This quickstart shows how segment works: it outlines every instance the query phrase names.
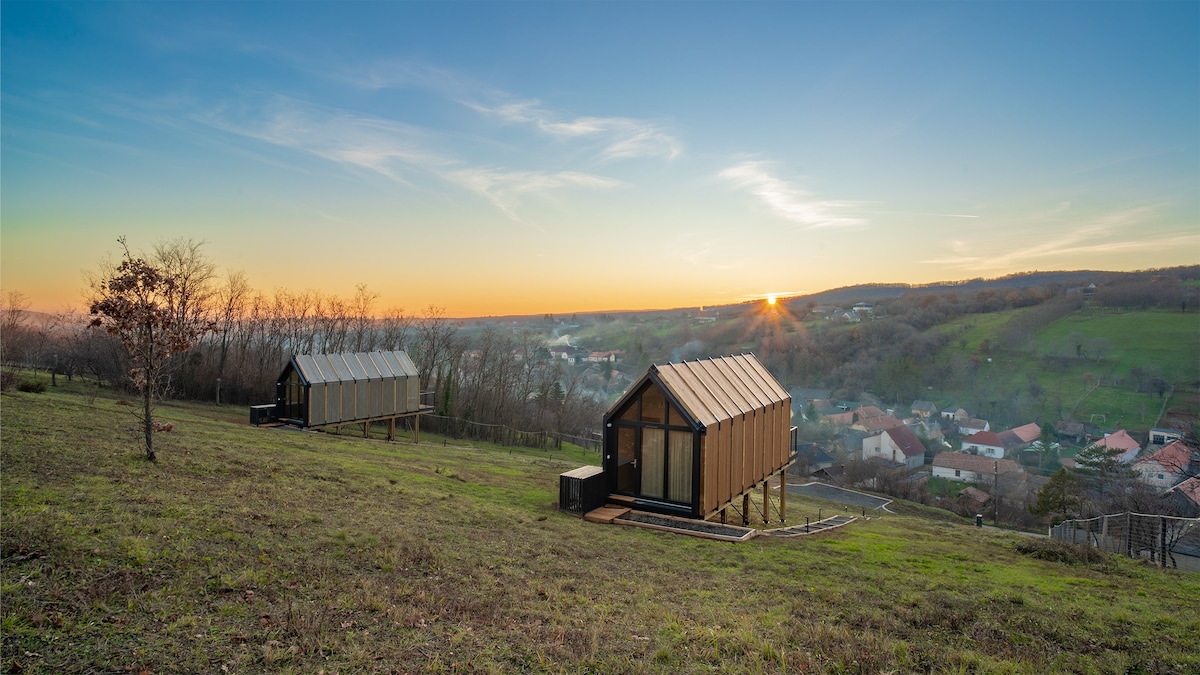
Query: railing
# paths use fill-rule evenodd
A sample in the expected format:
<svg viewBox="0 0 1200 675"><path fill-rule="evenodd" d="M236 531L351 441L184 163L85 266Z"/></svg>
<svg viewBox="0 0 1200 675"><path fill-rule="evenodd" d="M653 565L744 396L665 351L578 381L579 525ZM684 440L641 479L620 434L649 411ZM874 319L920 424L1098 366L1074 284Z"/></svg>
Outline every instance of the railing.
<svg viewBox="0 0 1200 675"><path fill-rule="evenodd" d="M1192 561L1195 553L1183 554L1181 541L1200 538L1200 518L1187 518L1126 512L1121 514L1108 515L1087 519L1065 521L1051 528L1049 534L1055 540L1075 544L1092 546L1106 552L1118 554L1133 558L1146 558L1162 567L1180 567L1180 559L1186 557L1189 563L1182 567L1200 571Z"/></svg>

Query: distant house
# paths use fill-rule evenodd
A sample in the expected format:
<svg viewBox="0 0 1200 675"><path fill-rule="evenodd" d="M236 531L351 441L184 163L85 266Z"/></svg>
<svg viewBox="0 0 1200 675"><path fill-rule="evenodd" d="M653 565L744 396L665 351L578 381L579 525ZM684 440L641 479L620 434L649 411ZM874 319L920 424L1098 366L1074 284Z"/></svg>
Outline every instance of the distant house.
<svg viewBox="0 0 1200 675"><path fill-rule="evenodd" d="M860 430L870 434L881 432L885 430L904 426L903 422L893 417L886 415L869 417L856 419L851 428Z"/></svg>
<svg viewBox="0 0 1200 675"><path fill-rule="evenodd" d="M822 469L826 469L834 465L834 460L825 450L815 443L806 442L797 443L793 450L792 463L788 471L793 474L811 474Z"/></svg>
<svg viewBox="0 0 1200 675"><path fill-rule="evenodd" d="M957 427L960 434L967 436L978 433L990 431L990 423L986 420L973 418L957 421Z"/></svg>
<svg viewBox="0 0 1200 675"><path fill-rule="evenodd" d="M1081 442L1085 433L1084 423L1071 421L1064 421L1060 420L1055 423L1055 432L1061 437L1067 437L1072 439L1077 443Z"/></svg>
<svg viewBox="0 0 1200 675"><path fill-rule="evenodd" d="M925 447L912 431L902 425L887 429L880 433L863 439L863 460L875 457L890 461L895 464L902 464L907 470L918 469L924 464Z"/></svg>
<svg viewBox="0 0 1200 675"><path fill-rule="evenodd" d="M1006 453L1011 454L1029 447L1035 441L1041 436L1041 427L1035 423L1031 423L1016 428L1000 432L997 434Z"/></svg>
<svg viewBox="0 0 1200 675"><path fill-rule="evenodd" d="M1164 446L1174 441L1182 440L1183 436L1182 432L1174 429L1156 428L1152 428L1149 433L1148 445L1155 445Z"/></svg>
<svg viewBox="0 0 1200 675"><path fill-rule="evenodd" d="M996 433L989 431L981 431L963 439L961 448L962 452L992 458L1004 458L1005 450L1002 441Z"/></svg>
<svg viewBox="0 0 1200 675"><path fill-rule="evenodd" d="M960 492L955 501L959 513L980 513L986 505L990 503L992 499L992 495L974 487L967 487Z"/></svg>
<svg viewBox="0 0 1200 675"><path fill-rule="evenodd" d="M1089 447L1105 448L1109 455L1114 457L1118 461L1125 464L1130 464L1135 460L1140 449L1140 444L1123 429L1107 435L1093 443Z"/></svg>
<svg viewBox="0 0 1200 675"><path fill-rule="evenodd" d="M915 400L912 404L911 409L911 413L915 416L921 419L927 419L937 415L938 410L935 404L931 401Z"/></svg>
<svg viewBox="0 0 1200 675"><path fill-rule="evenodd" d="M847 411L823 416L821 421L836 426L850 427L854 422L855 416L854 412Z"/></svg>
<svg viewBox="0 0 1200 675"><path fill-rule="evenodd" d="M1154 487L1165 489L1172 487L1188 478L1191 469L1194 463L1192 449L1177 440L1148 456L1136 462L1133 468L1139 473L1141 481Z"/></svg>
<svg viewBox="0 0 1200 675"><path fill-rule="evenodd" d="M611 363L616 363L621 355L623 355L623 351L619 350L609 350L607 351L594 351L589 353L587 357L587 362L598 363L604 362Z"/></svg>
<svg viewBox="0 0 1200 675"><path fill-rule="evenodd" d="M1186 517L1200 517L1200 475L1188 479L1171 488L1164 493L1163 498L1177 513Z"/></svg>
<svg viewBox="0 0 1200 675"><path fill-rule="evenodd" d="M935 455L933 461L932 476L964 482L975 483L993 483L997 474L1001 475L1022 471L1016 462L1006 459L995 459L963 453L951 452L945 452Z"/></svg>
<svg viewBox="0 0 1200 675"><path fill-rule="evenodd" d="M934 416L929 418L920 420L912 427L918 437L933 441L938 441L942 439L944 435L941 421Z"/></svg>
<svg viewBox="0 0 1200 675"><path fill-rule="evenodd" d="M822 481L835 483L840 482L845 475L845 469L844 465L834 465L817 471L812 474L814 478Z"/></svg>

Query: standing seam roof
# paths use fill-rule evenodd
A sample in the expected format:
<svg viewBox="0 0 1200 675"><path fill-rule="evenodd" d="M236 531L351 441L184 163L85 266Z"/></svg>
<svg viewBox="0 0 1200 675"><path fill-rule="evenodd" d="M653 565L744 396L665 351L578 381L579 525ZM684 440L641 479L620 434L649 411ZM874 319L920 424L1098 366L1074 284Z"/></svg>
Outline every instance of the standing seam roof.
<svg viewBox="0 0 1200 675"><path fill-rule="evenodd" d="M790 399L788 394L752 354L655 366L659 379L681 404L689 408L686 412L705 426Z"/></svg>
<svg viewBox="0 0 1200 675"><path fill-rule="evenodd" d="M346 381L356 381L409 376L416 376L417 372L407 354L402 351L337 354L297 355L293 358L297 369L304 380L310 384Z"/></svg>

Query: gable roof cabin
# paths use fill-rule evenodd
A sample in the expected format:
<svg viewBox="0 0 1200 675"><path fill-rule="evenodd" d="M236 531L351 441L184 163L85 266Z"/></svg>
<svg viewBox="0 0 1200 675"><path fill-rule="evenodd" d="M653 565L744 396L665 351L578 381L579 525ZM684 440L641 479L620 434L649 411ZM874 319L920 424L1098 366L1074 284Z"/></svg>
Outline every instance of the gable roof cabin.
<svg viewBox="0 0 1200 675"><path fill-rule="evenodd" d="M604 415L604 472L607 481L608 501L650 511L702 519L717 513L773 477L782 474L790 462L790 396L752 354L747 354L653 366Z"/></svg>
<svg viewBox="0 0 1200 675"><path fill-rule="evenodd" d="M283 422L309 428L389 420L432 411L432 406L421 406L418 370L403 350L362 353L293 355L277 379L274 417ZM394 427L389 426L389 439L394 433Z"/></svg>

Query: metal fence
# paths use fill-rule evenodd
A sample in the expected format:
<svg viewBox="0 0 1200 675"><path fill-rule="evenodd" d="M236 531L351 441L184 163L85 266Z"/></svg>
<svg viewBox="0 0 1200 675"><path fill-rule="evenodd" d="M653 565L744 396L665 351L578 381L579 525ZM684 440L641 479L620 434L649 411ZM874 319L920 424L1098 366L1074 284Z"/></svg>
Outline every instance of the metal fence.
<svg viewBox="0 0 1200 675"><path fill-rule="evenodd" d="M1200 518L1187 518L1126 512L1087 519L1065 521L1051 528L1050 537L1058 541L1095 547L1103 551L1133 558L1145 558L1163 567L1171 567L1200 571L1200 559L1193 540L1200 539Z"/></svg>
<svg viewBox="0 0 1200 675"><path fill-rule="evenodd" d="M530 447L544 449L561 449L564 442L571 443L598 453L602 442L596 438L588 438L547 431L525 431L499 424L487 424L451 417L430 414L422 416L422 426L432 432L446 435L456 438L467 438L495 443L499 445Z"/></svg>

